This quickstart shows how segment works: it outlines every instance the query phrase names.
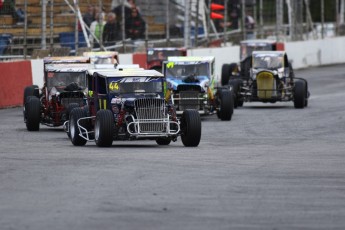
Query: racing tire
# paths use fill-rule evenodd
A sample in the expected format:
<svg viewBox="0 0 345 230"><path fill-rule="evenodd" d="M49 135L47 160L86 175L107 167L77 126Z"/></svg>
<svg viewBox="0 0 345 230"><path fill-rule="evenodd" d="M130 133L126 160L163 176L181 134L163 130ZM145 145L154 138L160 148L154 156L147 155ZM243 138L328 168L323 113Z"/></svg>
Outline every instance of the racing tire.
<svg viewBox="0 0 345 230"><path fill-rule="evenodd" d="M222 65L221 76L221 85L224 86L228 84L229 82L230 77L231 73L231 68L230 64L224 64Z"/></svg>
<svg viewBox="0 0 345 230"><path fill-rule="evenodd" d="M220 102L219 106L218 117L219 118L223 121L227 121L231 120L233 113L234 108L234 104L233 93L229 90L222 90L219 95Z"/></svg>
<svg viewBox="0 0 345 230"><path fill-rule="evenodd" d="M309 94L308 87L308 83L307 82L305 83L306 87L305 91L306 93L305 103L304 107L308 107L308 101L310 93Z"/></svg>
<svg viewBox="0 0 345 230"><path fill-rule="evenodd" d="M38 98L39 98L39 87L36 85L33 85L25 87L24 92L23 102L23 106L25 105L26 99L30 96L34 96Z"/></svg>
<svg viewBox="0 0 345 230"><path fill-rule="evenodd" d="M69 116L74 108L76 108L80 107L78 103L70 103L67 108L66 113L66 117L69 121Z"/></svg>
<svg viewBox="0 0 345 230"><path fill-rule="evenodd" d="M109 147L111 146L113 141L114 127L114 120L113 113L109 110L99 110L96 115L95 128L95 141L97 146L100 147Z"/></svg>
<svg viewBox="0 0 345 230"><path fill-rule="evenodd" d="M26 123L27 130L30 131L39 131L40 119L40 114L41 104L39 98L38 98L35 96L28 96L26 99L25 105L24 106L25 108L24 115Z"/></svg>
<svg viewBox="0 0 345 230"><path fill-rule="evenodd" d="M294 93L294 107L298 109L300 109L304 108L306 101L306 94L307 96L305 82L303 81L297 81L295 82Z"/></svg>
<svg viewBox="0 0 345 230"><path fill-rule="evenodd" d="M232 86L233 98L234 104L234 108L237 108L243 106L243 100L241 100L241 96L240 94L242 85L242 81L239 79L232 79L234 80L230 80L229 84Z"/></svg>
<svg viewBox="0 0 345 230"><path fill-rule="evenodd" d="M23 110L24 122L26 122L25 107L25 105L26 101L29 96L34 96L38 98L39 98L39 89L37 85L33 85L25 87L24 91L23 100Z"/></svg>
<svg viewBox="0 0 345 230"><path fill-rule="evenodd" d="M83 146L86 144L87 140L83 138L79 135L80 133L80 131L78 127L78 120L81 118L85 117L85 113L83 109L81 108L75 108L71 111L70 115L69 124L69 130L68 135L73 145L78 146ZM85 128L86 120L81 120L79 123L81 126Z"/></svg>
<svg viewBox="0 0 345 230"><path fill-rule="evenodd" d="M196 147L199 145L201 137L201 120L200 115L197 110L193 110L188 109L183 112L181 119L181 139L184 146L189 147Z"/></svg>
<svg viewBox="0 0 345 230"><path fill-rule="evenodd" d="M171 139L167 138L158 138L157 140L156 138L156 143L159 145L169 145L171 143Z"/></svg>
<svg viewBox="0 0 345 230"><path fill-rule="evenodd" d="M69 122L70 119L70 115L71 113L74 108L78 108L79 106L79 104L77 103L70 103L67 108L66 113L66 118ZM70 138L70 132L67 132L68 137Z"/></svg>

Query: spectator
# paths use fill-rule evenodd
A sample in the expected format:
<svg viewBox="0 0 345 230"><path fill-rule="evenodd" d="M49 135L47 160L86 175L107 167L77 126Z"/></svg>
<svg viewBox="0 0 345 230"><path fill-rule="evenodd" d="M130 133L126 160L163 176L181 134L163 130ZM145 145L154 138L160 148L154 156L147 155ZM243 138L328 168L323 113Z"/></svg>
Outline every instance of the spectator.
<svg viewBox="0 0 345 230"><path fill-rule="evenodd" d="M121 34L120 26L116 19L116 14L112 12L107 14L107 21L104 27L103 34L103 41L105 46L108 46L115 45L116 41L121 40L122 37Z"/></svg>
<svg viewBox="0 0 345 230"><path fill-rule="evenodd" d="M96 15L96 19L91 23L90 28L90 33L89 38L91 46L91 47L95 48L99 48L100 46L98 41L100 41L101 37L103 34L103 32L104 26L106 22L104 19L104 13L102 12L98 12ZM94 35L97 39L95 42Z"/></svg>
<svg viewBox="0 0 345 230"><path fill-rule="evenodd" d="M255 21L253 17L252 17L250 12L248 11L246 16L245 17L245 21L246 35L246 39L254 39L255 37L254 31L255 25Z"/></svg>
<svg viewBox="0 0 345 230"><path fill-rule="evenodd" d="M95 7L93 5L89 5L88 7L88 11L83 15L83 20L85 24L86 25L90 28L92 22L95 21Z"/></svg>
<svg viewBox="0 0 345 230"><path fill-rule="evenodd" d="M144 39L145 37L145 26L146 28L145 22L142 17L138 14L138 12L136 8L132 8L131 14L126 20L125 24L126 38L130 38L133 40Z"/></svg>
<svg viewBox="0 0 345 230"><path fill-rule="evenodd" d="M130 17L132 9L132 8L136 8L139 14L140 10L137 6L135 2L135 0L125 0L123 4L124 4L125 10L124 8L125 14L125 19L129 17ZM112 4L113 10L112 10L116 15L119 20L122 16L122 0L113 0Z"/></svg>
<svg viewBox="0 0 345 230"><path fill-rule="evenodd" d="M12 15L13 18L16 23L23 23L25 18L25 14L23 10L20 8L16 9L15 5L15 0L0 0L2 2L2 6L0 8L0 15Z"/></svg>

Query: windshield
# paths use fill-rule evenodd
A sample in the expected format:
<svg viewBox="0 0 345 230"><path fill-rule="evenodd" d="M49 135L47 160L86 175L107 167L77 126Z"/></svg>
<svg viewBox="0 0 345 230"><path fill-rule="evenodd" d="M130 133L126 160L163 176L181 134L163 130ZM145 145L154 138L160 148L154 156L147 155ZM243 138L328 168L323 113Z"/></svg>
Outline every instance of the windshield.
<svg viewBox="0 0 345 230"><path fill-rule="evenodd" d="M161 61L168 60L166 59L170 56L185 56L183 51L177 50L149 50L147 54L147 60L148 62L152 61L161 60Z"/></svg>
<svg viewBox="0 0 345 230"><path fill-rule="evenodd" d="M98 64L114 64L114 60L113 62L114 59L111 57L92 57L91 59L91 63Z"/></svg>
<svg viewBox="0 0 345 230"><path fill-rule="evenodd" d="M284 67L283 62L284 59L282 54L276 55L278 54L258 54L260 55L255 55L253 58L253 68L272 69L278 69Z"/></svg>
<svg viewBox="0 0 345 230"><path fill-rule="evenodd" d="M86 86L86 73L84 72L48 72L47 75L47 86L49 90L53 87L59 88L63 88L73 82L77 83L78 85L79 86L84 89Z"/></svg>
<svg viewBox="0 0 345 230"><path fill-rule="evenodd" d="M181 79L184 77L189 76L205 76L210 77L209 70L208 66L209 67L208 63L185 64L179 64L171 62L170 62L166 64L165 72L165 76L167 77L171 77Z"/></svg>
<svg viewBox="0 0 345 230"><path fill-rule="evenodd" d="M272 45L270 44L260 44L256 45L252 44L241 44L241 49L240 58L241 60L249 56L254 52L252 51L271 51L272 49Z"/></svg>
<svg viewBox="0 0 345 230"><path fill-rule="evenodd" d="M122 82L110 81L109 84L109 93L123 94L127 94L148 93L162 93L163 91L163 86L162 81L141 82Z"/></svg>

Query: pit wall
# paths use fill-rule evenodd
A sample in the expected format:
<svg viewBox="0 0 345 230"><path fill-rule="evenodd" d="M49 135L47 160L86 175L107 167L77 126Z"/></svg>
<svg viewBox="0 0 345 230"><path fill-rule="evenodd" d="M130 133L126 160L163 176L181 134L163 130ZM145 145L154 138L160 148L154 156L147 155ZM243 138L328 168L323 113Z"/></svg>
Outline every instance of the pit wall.
<svg viewBox="0 0 345 230"><path fill-rule="evenodd" d="M21 106L23 101L23 92L25 87L29 85L35 84L42 88L43 84L43 60L28 60L30 61L6 62L0 62L0 108L3 108L17 106ZM317 66L334 64L345 63L345 37L338 37L334 38L326 38L322 40L316 40L293 42L289 42L285 43L285 48L289 58L292 62L294 68L296 69L305 68L313 66ZM239 46L233 46L229 47L190 49L186 52L188 56L216 56L216 77L219 81L222 65L226 63L239 62ZM122 64L138 64L145 69L146 65L146 55L142 53L135 54L119 54L119 62Z"/></svg>

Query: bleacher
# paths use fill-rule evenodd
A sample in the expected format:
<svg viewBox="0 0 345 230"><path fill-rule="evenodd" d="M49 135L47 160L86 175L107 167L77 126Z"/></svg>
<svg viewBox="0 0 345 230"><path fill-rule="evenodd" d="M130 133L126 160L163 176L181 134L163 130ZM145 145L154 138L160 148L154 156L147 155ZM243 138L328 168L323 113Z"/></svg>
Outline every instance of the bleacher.
<svg viewBox="0 0 345 230"><path fill-rule="evenodd" d="M46 25L45 29L46 33L46 43L47 49L51 49L61 47L61 34L75 33L75 15L64 0L53 0L54 4L52 8L48 1L46 9ZM26 46L28 51L27 55L31 55L35 49L40 49L42 41L42 11L41 0L27 0L27 9L28 21L29 21L26 33ZM165 34L165 23L164 16L165 2L155 1L157 7L154 8L155 14L152 14L152 2L138 0L137 4L140 9L145 20L148 24L148 30L149 38L162 38ZM0 20L0 35L11 35L10 45L6 51L6 54L11 55L23 55L24 35L24 23L16 24L11 15L1 15ZM99 0L88 0L86 1L79 1L79 6L82 14L86 12L89 4L99 5ZM102 0L105 9L111 9L111 4L112 0ZM24 9L24 1L16 1L16 6L19 8ZM51 9L53 9L53 23L51 28Z"/></svg>

